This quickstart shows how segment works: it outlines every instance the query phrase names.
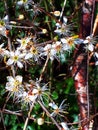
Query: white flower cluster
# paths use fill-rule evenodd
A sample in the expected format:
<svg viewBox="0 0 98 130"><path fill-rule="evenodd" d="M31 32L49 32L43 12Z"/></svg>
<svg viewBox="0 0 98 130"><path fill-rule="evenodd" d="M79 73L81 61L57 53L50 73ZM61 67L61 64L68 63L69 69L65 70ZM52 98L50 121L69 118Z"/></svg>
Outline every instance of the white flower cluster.
<svg viewBox="0 0 98 130"><path fill-rule="evenodd" d="M23 69L27 63L30 63L30 61L34 61L37 64L40 59L44 59L48 57L52 61L55 59L59 60L59 55L65 56L63 55L67 52L69 52L74 48L75 48L77 44L84 44L86 50L92 52L96 60L95 66L96 65L98 65L98 53L95 48L96 46L96 37L95 39L92 35L87 37L85 38L87 39L82 39L78 38L78 35L74 35L74 37L71 33L71 28L72 24L67 25L68 20L64 15L63 19L63 23L59 23L61 22L56 23L56 28L54 31L58 38L57 40L52 40L54 41L48 44L47 42L43 47L41 44L36 44L34 40L30 37L16 38L14 45L18 45L12 48L12 49L5 45L4 43L0 44L0 56L4 59L4 63L10 68L12 67L16 69L15 70L19 69ZM33 103L37 103L37 101L41 101L44 106L44 99L47 97L49 101L48 106L48 108L51 107L51 110L48 110L51 112L50 117L56 118L58 116L64 118L63 114L67 114L68 113L64 110L66 109L66 105L64 105L65 99L61 102L60 106L57 106L52 99L50 103L50 99L50 95L48 87L49 86L45 83L40 83L40 80L35 81L31 80L28 83L23 81L23 76L19 75L16 72L15 74L8 76L7 77L6 89L9 93L11 97L12 94L17 102L22 102L30 105L30 107ZM7 33L7 29L12 29L10 28L14 27L9 25L8 16L7 16L2 19L0 19L0 34L8 38ZM29 9L29 6L33 6L34 2L31 0L21 0L16 3L20 7L24 5L25 9ZM69 129L66 122L61 122L60 125L62 126L64 130L68 130ZM43 118L42 118L38 120L38 124L40 125L44 122ZM44 29L43 28L41 33L46 34L48 30ZM59 16L61 12L57 12L52 13L56 16Z"/></svg>
<svg viewBox="0 0 98 130"><path fill-rule="evenodd" d="M61 47L62 45L62 51L59 52L68 51L69 51L78 44L84 44L84 46L85 50L91 53L93 53L93 55L95 58L95 65L98 65L98 47L96 47L98 43L97 42L97 37L93 37L93 35L88 36L84 39L81 39L77 36L79 35L70 36L72 35L71 32L71 26L73 25L69 24L68 26L67 21L68 21L66 17L64 15L63 19L63 23L62 24L58 23L56 23L56 30L54 31L57 35L58 34L60 41L57 41L62 43Z"/></svg>
<svg viewBox="0 0 98 130"><path fill-rule="evenodd" d="M31 81L28 83L24 83L23 81L23 77L20 75L18 75L14 77L10 76L7 76L6 90L10 92L11 96L13 94L15 98L19 101L24 102L22 103L26 103L30 105L34 102L35 102L35 101L37 98L43 102L43 96L46 92L47 94L48 86L45 84L40 84L37 80L36 82L32 81Z"/></svg>
<svg viewBox="0 0 98 130"><path fill-rule="evenodd" d="M31 105L34 103L37 103L37 100L41 100L44 105L43 97L46 95L49 96L49 92L47 84L42 84L37 81L36 82L32 81L29 82L31 83L23 83L23 77L19 75L18 75L14 77L10 76L7 76L6 90L10 92L10 95L14 95L14 98L17 99L18 103L19 102L25 103ZM50 116L54 117L54 118L58 116L64 117L64 114L68 114L65 110L66 108L66 104L64 104L65 100L63 100L60 105L59 107L53 102L54 103L50 102L49 105L53 110L53 111ZM64 128L68 128L66 123L65 122L61 122L61 126ZM25 89L27 88L28 90Z"/></svg>

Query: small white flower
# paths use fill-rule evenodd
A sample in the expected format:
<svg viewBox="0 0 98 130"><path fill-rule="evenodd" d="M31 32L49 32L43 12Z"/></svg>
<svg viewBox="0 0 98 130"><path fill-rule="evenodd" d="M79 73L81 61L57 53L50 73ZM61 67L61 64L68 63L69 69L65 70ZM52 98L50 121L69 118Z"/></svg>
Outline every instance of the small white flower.
<svg viewBox="0 0 98 130"><path fill-rule="evenodd" d="M91 36L87 36L83 43L86 44L91 42L92 38Z"/></svg>
<svg viewBox="0 0 98 130"><path fill-rule="evenodd" d="M7 78L8 82L12 83L11 84L16 86L21 84L23 79L23 77L19 75L17 75L14 79L12 76L8 76Z"/></svg>
<svg viewBox="0 0 98 130"><path fill-rule="evenodd" d="M31 58L35 59L34 60L34 61L38 61L39 58L43 48L31 46L30 50L28 50L26 55L25 58L27 60Z"/></svg>
<svg viewBox="0 0 98 130"><path fill-rule="evenodd" d="M6 90L13 93L17 96L17 94L21 92L23 88L22 87L22 83L23 77L19 75L18 74L15 78L11 76L7 76L7 80L8 82L6 84Z"/></svg>
<svg viewBox="0 0 98 130"><path fill-rule="evenodd" d="M35 87L34 88L32 91L32 95L39 99L44 103L43 100L44 95L46 95L48 88L47 90L47 85L45 84L41 84L40 82L36 81L34 84Z"/></svg>
<svg viewBox="0 0 98 130"><path fill-rule="evenodd" d="M52 46L52 50L53 48L57 53L61 51L62 49L62 45L60 41L56 41Z"/></svg>
<svg viewBox="0 0 98 130"><path fill-rule="evenodd" d="M51 112L51 116L55 117L56 116L63 116L61 117L65 116L62 114L66 114L68 112L64 111L66 105L64 104L65 100L63 100L60 105L59 107L54 103L49 103L49 106L54 109L52 113Z"/></svg>
<svg viewBox="0 0 98 130"><path fill-rule="evenodd" d="M28 43L30 42L31 38L30 37L26 37L28 38L17 39L17 43L18 41L20 43L20 47L21 49L25 49Z"/></svg>
<svg viewBox="0 0 98 130"><path fill-rule="evenodd" d="M67 25L67 19L64 15L63 20L63 22L61 26L59 23L56 23L57 28L54 32L58 34L59 35L61 35L68 36L70 32L70 27L71 26Z"/></svg>
<svg viewBox="0 0 98 130"><path fill-rule="evenodd" d="M8 64L9 66L13 64L18 64L16 65L20 68L24 68L23 67L22 61L25 55L25 53L22 54L19 50L14 51L16 52L11 51L9 54L9 58L7 62L7 66Z"/></svg>
<svg viewBox="0 0 98 130"><path fill-rule="evenodd" d="M32 94L33 93L25 92L25 91L18 96L21 98L21 102L24 101L22 102L29 104L33 104L31 103L36 101L34 100L38 97L37 96Z"/></svg>
<svg viewBox="0 0 98 130"><path fill-rule="evenodd" d="M85 40L83 42L85 45L86 46L85 49L91 51L91 52L94 51L94 45L96 42L96 37L94 37L91 35L92 36L87 36Z"/></svg>
<svg viewBox="0 0 98 130"><path fill-rule="evenodd" d="M51 44L47 44L44 48L44 50L46 53L46 55L49 53L52 47L52 45Z"/></svg>
<svg viewBox="0 0 98 130"><path fill-rule="evenodd" d="M53 44L54 45L48 44L44 47L44 51L42 55L47 56L51 57L50 58L50 60L52 60L53 62L53 60L58 58L57 53L60 51L61 47L60 43L61 45L61 43L59 41Z"/></svg>
<svg viewBox="0 0 98 130"><path fill-rule="evenodd" d="M64 38L61 38L62 46L63 50L66 51L70 50L72 46L71 47L69 43L68 45L68 40Z"/></svg>
<svg viewBox="0 0 98 130"><path fill-rule="evenodd" d="M94 37L91 35L89 36L87 36L83 43L86 44L95 44L96 42L96 37Z"/></svg>

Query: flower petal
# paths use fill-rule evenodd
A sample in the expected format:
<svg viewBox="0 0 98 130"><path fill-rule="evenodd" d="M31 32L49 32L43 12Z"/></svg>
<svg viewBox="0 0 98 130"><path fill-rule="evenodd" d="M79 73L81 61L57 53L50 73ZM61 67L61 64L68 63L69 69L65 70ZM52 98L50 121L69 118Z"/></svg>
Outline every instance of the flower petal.
<svg viewBox="0 0 98 130"><path fill-rule="evenodd" d="M49 107L50 106L54 109L58 109L58 106L54 103L49 103Z"/></svg>
<svg viewBox="0 0 98 130"><path fill-rule="evenodd" d="M12 82L14 82L15 79L11 76L7 76L7 81Z"/></svg>
<svg viewBox="0 0 98 130"><path fill-rule="evenodd" d="M69 130L69 129L66 123L65 122L61 122L61 126L62 126L64 130Z"/></svg>
<svg viewBox="0 0 98 130"><path fill-rule="evenodd" d="M19 61L17 61L17 65L19 68L23 68L23 64Z"/></svg>
<svg viewBox="0 0 98 130"><path fill-rule="evenodd" d="M17 80L21 83L23 79L23 77L19 75L18 75L14 78Z"/></svg>
<svg viewBox="0 0 98 130"><path fill-rule="evenodd" d="M15 60L9 59L8 58L7 65L11 65L15 62L13 61Z"/></svg>
<svg viewBox="0 0 98 130"><path fill-rule="evenodd" d="M32 58L33 55L30 53L28 53L25 57L26 60Z"/></svg>

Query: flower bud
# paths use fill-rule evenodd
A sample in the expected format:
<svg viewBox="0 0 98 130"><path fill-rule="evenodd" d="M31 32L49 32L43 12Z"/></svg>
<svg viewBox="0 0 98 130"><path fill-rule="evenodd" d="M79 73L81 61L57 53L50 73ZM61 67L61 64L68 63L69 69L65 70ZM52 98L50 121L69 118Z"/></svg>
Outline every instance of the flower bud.
<svg viewBox="0 0 98 130"><path fill-rule="evenodd" d="M42 29L42 33L46 34L47 33L47 29Z"/></svg>
<svg viewBox="0 0 98 130"><path fill-rule="evenodd" d="M38 125L43 125L44 123L44 119L42 118L38 118L37 121Z"/></svg>
<svg viewBox="0 0 98 130"><path fill-rule="evenodd" d="M59 15L60 17L60 11L54 11L53 14L58 17Z"/></svg>
<svg viewBox="0 0 98 130"><path fill-rule="evenodd" d="M22 14L20 14L18 18L19 20L23 20L24 19L24 15Z"/></svg>

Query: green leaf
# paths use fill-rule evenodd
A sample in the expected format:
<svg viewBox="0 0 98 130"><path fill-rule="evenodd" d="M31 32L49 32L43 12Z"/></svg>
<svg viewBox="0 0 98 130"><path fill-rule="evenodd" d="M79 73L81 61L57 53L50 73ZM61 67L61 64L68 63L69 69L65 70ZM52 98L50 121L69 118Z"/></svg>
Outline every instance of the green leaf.
<svg viewBox="0 0 98 130"><path fill-rule="evenodd" d="M65 82L66 82L65 85L66 83L66 88L64 92L66 94L68 94L70 91L71 87L73 87L74 82L72 78L67 79Z"/></svg>
<svg viewBox="0 0 98 130"><path fill-rule="evenodd" d="M73 123L74 122L78 122L79 120L78 119L78 115L74 114L72 116L74 119Z"/></svg>
<svg viewBox="0 0 98 130"><path fill-rule="evenodd" d="M52 94L52 98L55 100L58 99L58 94L55 90Z"/></svg>

